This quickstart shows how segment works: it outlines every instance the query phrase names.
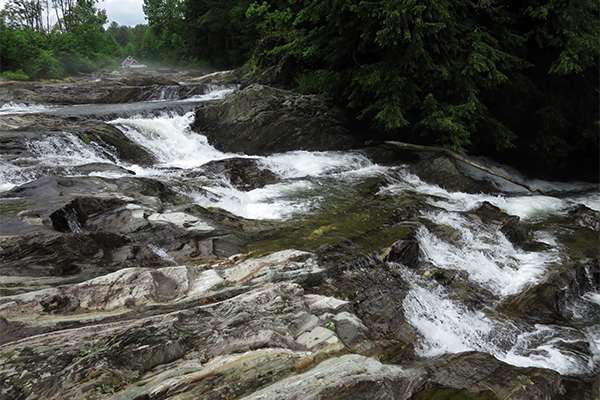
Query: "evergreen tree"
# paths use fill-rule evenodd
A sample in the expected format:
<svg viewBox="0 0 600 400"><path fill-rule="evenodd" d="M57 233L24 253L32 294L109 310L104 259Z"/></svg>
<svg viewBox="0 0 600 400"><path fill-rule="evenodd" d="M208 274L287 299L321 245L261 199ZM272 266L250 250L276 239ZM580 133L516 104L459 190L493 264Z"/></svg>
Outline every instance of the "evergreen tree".
<svg viewBox="0 0 600 400"><path fill-rule="evenodd" d="M253 23L246 18L246 11L252 0L198 0L196 1L188 1L185 10L186 34L190 39L188 52L190 56L207 62L217 67L228 68L240 66L246 62L254 49L259 34Z"/></svg>
<svg viewBox="0 0 600 400"><path fill-rule="evenodd" d="M498 154L517 154L506 150L518 145L537 162L554 163L560 158L564 159L576 149L588 152L598 150L598 91L598 9L591 0L568 2L556 0L531 0L520 2L505 0L388 0L374 1L352 0L273 0L252 3L246 15L261 27L261 35L278 38L279 44L267 52L271 55L280 54L295 60L297 80L303 90L325 93L338 99L391 138L413 140L424 139L451 146L458 151L475 148Z"/></svg>

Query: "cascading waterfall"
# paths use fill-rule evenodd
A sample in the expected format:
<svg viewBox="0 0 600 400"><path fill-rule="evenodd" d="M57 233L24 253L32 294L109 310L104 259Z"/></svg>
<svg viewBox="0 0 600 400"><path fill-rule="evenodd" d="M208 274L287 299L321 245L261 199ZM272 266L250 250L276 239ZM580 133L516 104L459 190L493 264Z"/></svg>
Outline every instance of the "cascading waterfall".
<svg viewBox="0 0 600 400"><path fill-rule="evenodd" d="M49 135L42 140L28 141L27 144L28 149L33 153L45 164L49 166L72 166L81 165L93 162L119 162L117 157L108 149L93 142L86 143L71 133L63 131L61 135Z"/></svg>
<svg viewBox="0 0 600 400"><path fill-rule="evenodd" d="M451 193L439 187L424 183L404 170L404 178L382 190L398 195L407 190L430 194L429 203L446 211L424 212L421 216L439 225L445 225L457 231L457 238L450 243L440 239L425 228L420 228L417 235L424 263L434 268L465 273L472 287L470 291L483 291L487 296L478 296L478 308L470 307L442 285L425 277L430 271L419 274L399 265L407 281L411 283L411 289L404 302L405 316L421 336L418 353L425 357L471 350L487 352L510 364L525 367L533 366L552 369L567 375L587 374L595 370L600 359L600 329L591 325L581 330L553 325L529 325L521 323L517 326L496 309L510 296L515 296L543 280L546 270L562 262L562 252L551 231L535 231L535 239L550 246L544 251L527 251L516 248L500 233L475 220L465 217L462 213L474 210L486 201L526 221L538 221L553 215L564 214L574 205L582 203L595 210L600 210L597 193L581 195L581 191L594 187L587 184L559 184L555 186L547 182L535 183L558 192L580 191L575 196L562 198L530 195L511 186L512 196L494 196L482 194ZM568 343L588 342L591 355L586 355L570 348ZM589 303L580 307L592 307L596 294L589 293L582 297ZM508 187L504 182L495 181L498 187Z"/></svg>
<svg viewBox="0 0 600 400"><path fill-rule="evenodd" d="M487 352L512 365L550 368L565 374L584 374L594 371L600 358L600 327L582 324L581 329L549 325L530 325L512 322L497 309L503 301L542 281L547 270L562 261L562 252L551 231L538 230L535 239L548 245L548 250L534 252L518 249L500 233L464 215L486 201L526 221L544 220L548 216L565 213L577 203L600 211L600 195L595 186L586 184L563 185L538 181L531 184L555 193L556 197L533 196L510 184L494 181L499 190L510 193L499 195L453 193L423 182L404 167L386 167L375 164L359 152L314 152L296 151L259 158L261 165L279 175L283 181L243 193L224 179L203 177L187 179L185 174L199 170L207 162L246 155L222 153L211 146L205 137L190 130L194 113L182 115L165 115L149 118L139 117L114 119L111 123L155 156L159 163L149 168L123 162L108 149L82 140L68 133L28 143L29 149L37 158L28 172L12 163L3 162L0 174L0 190L7 190L40 176L45 168L74 166L92 162L111 163L135 172L137 176L144 176L163 180L201 206L220 207L245 218L282 220L314 213L343 197L354 183L373 177L383 178L389 185L379 190L379 194L399 196L407 192L420 193L439 211L423 211L419 217L450 228L458 233L453 242L442 241L423 226L417 233L423 266L461 273L468 278L469 289L491 294L477 306L460 300L441 284L427 277L427 271L414 271L400 264L394 264L411 287L403 303L406 318L419 334L418 354L425 357L471 350ZM578 299L597 311L600 304L600 294L591 292ZM582 340L589 344L591 356L572 351L567 344ZM203 100L221 98L232 89L221 89L203 96ZM151 248L160 257L166 257L161 248ZM62 173L68 175L70 170L65 167Z"/></svg>
<svg viewBox="0 0 600 400"><path fill-rule="evenodd" d="M71 167L93 163L114 163L118 165L122 164L116 155L112 154L111 149L100 146L94 142L86 143L72 133L66 132L62 132L46 136L42 139L26 140L25 145L34 157L19 158L10 162L0 160L0 191L10 190L14 187L31 181L51 172L61 175L68 173Z"/></svg>

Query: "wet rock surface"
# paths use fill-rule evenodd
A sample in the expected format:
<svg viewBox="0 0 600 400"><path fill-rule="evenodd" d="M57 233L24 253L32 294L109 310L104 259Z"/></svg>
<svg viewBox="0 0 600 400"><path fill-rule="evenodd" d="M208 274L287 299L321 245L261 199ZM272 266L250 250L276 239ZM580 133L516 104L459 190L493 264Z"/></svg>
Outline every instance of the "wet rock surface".
<svg viewBox="0 0 600 400"><path fill-rule="evenodd" d="M362 147L362 141L351 129L350 121L341 109L322 97L314 95L298 95L290 91L254 84L228 97L222 103L199 109L196 114L196 118L193 129L207 136L210 143L219 150L231 152L241 152L252 155L261 155L296 150L343 150Z"/></svg>
<svg viewBox="0 0 600 400"><path fill-rule="evenodd" d="M223 160L217 160L206 163L201 170L201 175L218 176L225 176L233 186L240 190L249 191L266 186L268 184L272 184L280 182L281 178L276 174L261 164L259 159L251 158L230 158ZM194 173L193 175L198 175L198 173Z"/></svg>
<svg viewBox="0 0 600 400"><path fill-rule="evenodd" d="M439 197L406 189L399 193L385 192L389 178L368 177L358 186L345 185L339 204L329 204L318 214L282 221L248 220L218 208L197 206L189 195L191 184L220 177L235 190L249 192L287 181L256 158L236 157L209 162L190 172L168 167L162 172L172 179L136 175L134 168L157 164L155 157L112 125L89 119L36 114L0 116L1 161L31 173L26 182L0 194L0 399L225 399L421 399L458 398L475 399L597 399L597 376L510 365L481 350L423 357L423 332L412 321L415 312L443 320L447 311L415 300L414 282L422 282L431 294L449 293L468 315L499 314L512 325L525 328L555 326L570 334L569 339L552 338L562 350L584 363L598 363L590 340L582 333L573 334L582 319L599 323L600 309L591 299L600 289L598 254L598 212L579 204L560 215L527 222L485 201L455 216L474 227L472 238L442 208ZM213 126L215 134L226 126L240 133L257 126L275 130L311 117L288 142L236 139L245 153L255 145L267 152L306 149L295 140L310 140L316 120L329 133L327 142L310 142L319 150L349 147L346 123L327 102L262 87L251 87L237 99L197 112L203 129L210 117L225 121L222 127ZM558 255L549 263L543 279L516 294L504 295L496 288L477 284L459 263L435 263L427 247L429 241L439 249L469 250L481 236L493 245L514 246L514 257L545 252ZM38 143L52 137L103 151L107 161L40 167ZM461 174L449 160L434 159L422 161L412 170L432 183L447 183L450 190L479 193L484 186ZM176 86L174 81L134 76L117 84L128 87ZM16 84L0 90L35 97L39 93L34 84ZM540 234L549 227L559 233L553 245ZM187 77L203 83L224 77ZM515 336L497 341L510 348ZM504 269L516 268L509 258ZM126 161L120 166L110 160Z"/></svg>
<svg viewBox="0 0 600 400"><path fill-rule="evenodd" d="M146 150L128 138L117 128L104 122L75 117L66 119L61 117L42 114L25 114L0 116L0 141L3 145L2 155L8 160L42 155L47 149L38 147L39 143L52 139L56 142L56 147L60 146L61 139L68 143L70 136L75 136L91 149L100 151L109 159L115 160L119 159L133 164L150 165L156 162L155 158ZM55 151L60 149L50 149Z"/></svg>

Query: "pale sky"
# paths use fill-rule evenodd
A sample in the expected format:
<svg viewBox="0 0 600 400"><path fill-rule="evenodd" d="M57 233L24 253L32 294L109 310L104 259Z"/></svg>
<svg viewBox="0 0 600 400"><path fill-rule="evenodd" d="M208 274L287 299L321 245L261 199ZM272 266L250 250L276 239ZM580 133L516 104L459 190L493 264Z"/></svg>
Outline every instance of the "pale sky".
<svg viewBox="0 0 600 400"><path fill-rule="evenodd" d="M147 23L142 8L143 0L102 0L97 4L97 8L106 10L109 23L115 21L120 25L134 26L138 24L143 24ZM3 9L7 0L0 0L0 9Z"/></svg>
<svg viewBox="0 0 600 400"><path fill-rule="evenodd" d="M143 24L147 23L142 8L143 0L105 0L98 3L97 8L106 9L109 22L115 21L120 25L134 26L138 24Z"/></svg>

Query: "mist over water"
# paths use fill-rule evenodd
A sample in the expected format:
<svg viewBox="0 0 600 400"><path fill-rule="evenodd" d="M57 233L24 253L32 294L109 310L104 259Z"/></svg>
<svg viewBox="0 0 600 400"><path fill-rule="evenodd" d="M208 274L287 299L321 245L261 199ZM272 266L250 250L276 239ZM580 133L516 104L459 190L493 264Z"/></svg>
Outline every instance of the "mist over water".
<svg viewBox="0 0 600 400"><path fill-rule="evenodd" d="M36 158L0 162L0 191L6 191L50 172L77 176L70 168L91 163L108 163L135 172L136 176L149 177L162 180L200 206L222 208L241 217L263 220L289 220L320 212L349 197L354 185L370 178L379 178L388 184L378 189L378 195L396 197L408 193L420 193L435 210L421 212L420 218L448 227L457 232L457 239L451 242L442 240L424 226L417 231L421 262L434 268L460 273L467 277L470 290L490 294L476 306L460 299L444 286L425 276L425 271L413 271L400 264L394 265L411 286L403 304L406 317L419 336L417 351L420 356L427 357L470 350L484 351L512 365L542 367L573 375L589 373L597 369L600 352L600 328L583 324L581 329L561 326L514 324L497 309L503 301L542 281L548 269L563 262L563 253L552 230L537 230L535 239L549 245L547 250L532 252L516 248L504 235L465 215L488 202L525 221L543 221L555 215L563 215L579 203L600 211L600 195L597 186L581 183L562 184L536 181L529 184L550 192L552 196L533 195L522 188L491 178L499 194L481 194L453 193L422 181L404 166L388 167L375 164L360 152L317 152L295 151L258 158L261 165L281 177L281 182L245 192L238 189L225 179L194 174L207 162L249 155L224 153L213 148L204 136L191 130L194 112L182 115L166 114L154 117L116 118L109 122L152 154L159 161L151 167L130 164L119 159L109 148L86 142L68 132L28 142L27 147ZM564 344L580 340L588 341L592 357L575 352ZM598 307L600 300L598 293L589 293L573 312L575 316L582 307ZM221 88L195 101L221 98L232 90ZM32 106L4 105L0 112L7 110L37 112ZM112 178L131 175L114 171L90 174ZM519 173L501 166L493 166L507 175ZM469 174L482 178L479 172L468 169ZM161 249L151 249L162 257Z"/></svg>

